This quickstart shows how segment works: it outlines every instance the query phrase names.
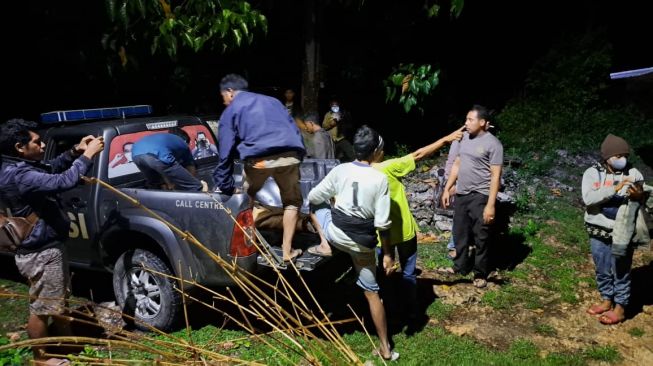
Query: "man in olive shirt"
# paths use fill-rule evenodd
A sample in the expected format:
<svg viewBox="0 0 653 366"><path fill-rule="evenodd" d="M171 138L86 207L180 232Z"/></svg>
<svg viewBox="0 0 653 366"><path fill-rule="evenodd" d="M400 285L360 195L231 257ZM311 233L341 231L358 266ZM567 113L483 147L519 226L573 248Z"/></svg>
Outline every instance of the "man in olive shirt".
<svg viewBox="0 0 653 366"><path fill-rule="evenodd" d="M334 143L329 133L320 126L317 113L308 113L304 118L304 124L306 129L311 135L311 144L306 144L307 156L308 158L321 159L335 159L335 148Z"/></svg>

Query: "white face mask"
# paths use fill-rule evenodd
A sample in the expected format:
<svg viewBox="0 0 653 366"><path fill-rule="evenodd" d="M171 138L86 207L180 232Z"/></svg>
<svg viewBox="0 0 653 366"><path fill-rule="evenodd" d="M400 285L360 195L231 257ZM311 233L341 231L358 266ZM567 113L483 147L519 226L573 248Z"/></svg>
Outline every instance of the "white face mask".
<svg viewBox="0 0 653 366"><path fill-rule="evenodd" d="M331 111L334 113L338 113L340 109L339 110L339 106L335 105L337 106L331 106Z"/></svg>
<svg viewBox="0 0 653 366"><path fill-rule="evenodd" d="M613 157L608 160L608 162L612 167L613 168L617 170L622 170L626 167L627 163L627 161L626 157L622 157L618 158Z"/></svg>

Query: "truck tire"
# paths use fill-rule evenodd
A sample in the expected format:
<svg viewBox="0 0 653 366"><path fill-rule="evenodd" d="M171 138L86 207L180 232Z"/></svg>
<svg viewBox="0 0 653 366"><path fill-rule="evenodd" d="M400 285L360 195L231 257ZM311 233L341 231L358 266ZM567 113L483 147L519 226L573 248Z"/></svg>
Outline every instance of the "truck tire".
<svg viewBox="0 0 653 366"><path fill-rule="evenodd" d="M180 315L182 301L181 295L175 288L175 280L153 274L150 270L172 276L172 271L158 255L143 249L133 249L123 253L116 262L113 274L113 287L117 303L125 314L135 318L135 327L144 330L148 330L148 325L164 331L170 330L176 323Z"/></svg>

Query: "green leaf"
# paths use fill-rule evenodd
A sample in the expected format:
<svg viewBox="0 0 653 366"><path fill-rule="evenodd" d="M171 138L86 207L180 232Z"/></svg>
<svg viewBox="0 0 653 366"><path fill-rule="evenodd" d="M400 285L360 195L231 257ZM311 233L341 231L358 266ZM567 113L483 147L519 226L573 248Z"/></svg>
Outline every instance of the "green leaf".
<svg viewBox="0 0 653 366"><path fill-rule="evenodd" d="M116 0L105 0L105 5L107 14L111 23L114 23L116 19L116 10L115 12L116 6Z"/></svg>
<svg viewBox="0 0 653 366"><path fill-rule="evenodd" d="M416 73L419 77L420 78L424 78L425 76L425 65L423 65L419 67L417 73Z"/></svg>
<svg viewBox="0 0 653 366"><path fill-rule="evenodd" d="M122 3L121 2L119 9L118 15L121 23L122 23L124 30L126 31L128 27L127 3L126 1Z"/></svg>
<svg viewBox="0 0 653 366"><path fill-rule="evenodd" d="M440 7L438 4L434 4L429 8L427 10L427 17L430 18L436 17L439 13Z"/></svg>
<svg viewBox="0 0 653 366"><path fill-rule="evenodd" d="M244 35L247 36L249 34L249 30L246 23L243 21L241 21L239 25L242 30Z"/></svg>
<svg viewBox="0 0 653 366"><path fill-rule="evenodd" d="M391 76L392 83L396 86L401 86L404 76L403 74L395 74Z"/></svg>
<svg viewBox="0 0 653 366"><path fill-rule="evenodd" d="M412 104L411 106L407 100L403 105L404 107L405 113L409 113L412 107Z"/></svg>
<svg viewBox="0 0 653 366"><path fill-rule="evenodd" d="M171 34L168 38L168 44L166 50L170 58L174 58L176 57L178 44L176 37L172 35Z"/></svg>
<svg viewBox="0 0 653 366"><path fill-rule="evenodd" d="M204 39L201 37L195 37L194 40L194 51L197 52L201 49L204 43Z"/></svg>
<svg viewBox="0 0 653 366"><path fill-rule="evenodd" d="M451 6L450 11L456 18L459 17L463 9L464 4L464 0L452 0L451 2Z"/></svg>
<svg viewBox="0 0 653 366"><path fill-rule="evenodd" d="M242 36L240 30L236 29L232 29L232 32L234 36L236 45L239 46L240 46L242 38Z"/></svg>
<svg viewBox="0 0 653 366"><path fill-rule="evenodd" d="M145 19L146 17L146 10L144 2L144 0L136 0L136 6L141 16L141 18Z"/></svg>
<svg viewBox="0 0 653 366"><path fill-rule="evenodd" d="M192 36L189 32L185 32L184 34L183 32L183 39L185 44L194 49L194 40Z"/></svg>
<svg viewBox="0 0 653 366"><path fill-rule="evenodd" d="M259 23L260 23L264 33L267 34L268 30L268 24L266 16L260 15L259 19Z"/></svg>
<svg viewBox="0 0 653 366"><path fill-rule="evenodd" d="M427 80L426 80L422 83L422 87L421 89L422 93L427 94L431 91L431 83Z"/></svg>

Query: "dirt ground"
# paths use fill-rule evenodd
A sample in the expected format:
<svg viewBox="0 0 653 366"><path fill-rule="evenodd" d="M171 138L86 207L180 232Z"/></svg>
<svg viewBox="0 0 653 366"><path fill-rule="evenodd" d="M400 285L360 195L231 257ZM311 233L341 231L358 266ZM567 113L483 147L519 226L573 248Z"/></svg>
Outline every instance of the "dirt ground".
<svg viewBox="0 0 653 366"><path fill-rule="evenodd" d="M577 304L563 303L555 300L555 295L542 298L543 308L529 309L519 305L506 310L496 310L480 303L485 292L497 289L500 285L490 282L486 289L477 289L471 283L466 281L449 284L434 285L433 290L439 301L457 306L451 316L439 323L453 334L471 337L493 348L506 349L515 339L526 339L532 341L545 354L555 352L578 352L593 346L603 346L610 345L617 349L623 358L618 364L623 365L653 365L653 305L650 300L653 290L653 253L646 249L637 251L634 257L633 272L637 272L639 282L633 284L633 299L636 304L630 309L626 321L616 325L602 325L597 318L586 313L586 309L598 300L598 293L592 285L586 284L580 288ZM425 271L420 275L424 278L441 279L441 275L432 271ZM582 273L593 273L594 268L590 257L582 269ZM534 282L533 293L545 293Z"/></svg>

